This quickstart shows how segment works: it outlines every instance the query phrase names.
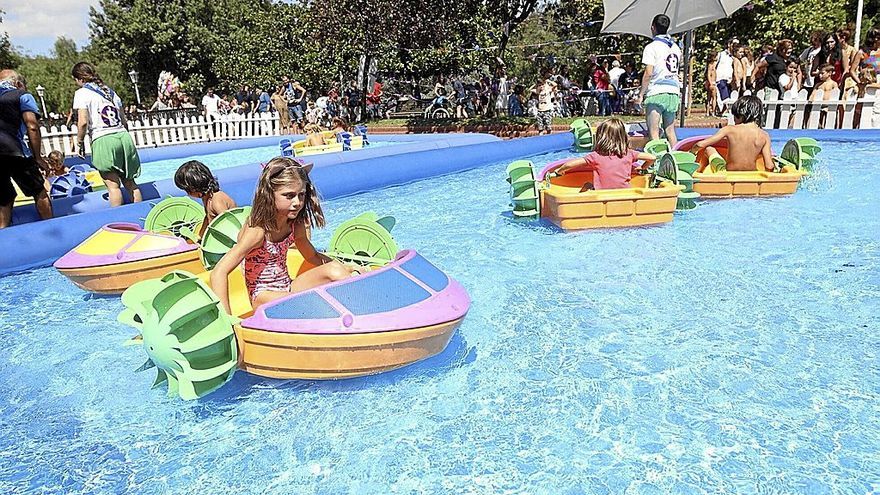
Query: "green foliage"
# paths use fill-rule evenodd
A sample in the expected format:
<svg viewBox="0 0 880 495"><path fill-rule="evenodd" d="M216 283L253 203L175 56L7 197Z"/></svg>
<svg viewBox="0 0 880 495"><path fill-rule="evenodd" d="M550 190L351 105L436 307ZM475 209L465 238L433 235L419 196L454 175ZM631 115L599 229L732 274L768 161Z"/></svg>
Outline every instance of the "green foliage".
<svg viewBox="0 0 880 495"><path fill-rule="evenodd" d="M40 84L46 88L47 107L61 112L69 108L75 86L69 76L70 66L83 59L96 64L105 80L128 103L135 98L126 72L133 69L139 72L141 94L146 104L151 102L159 72L169 70L180 78L186 91L197 97L209 85L225 92L244 84L269 86L285 75L299 79L307 88L324 91L334 82L345 82L355 77L362 56L377 60L380 74L405 79L457 73L484 73L502 57L510 74L526 85L533 81L541 65L569 65L572 80L583 84L589 55L634 52L624 59L637 60L647 38L630 35L601 36L602 0L424 0L418 3L395 0L339 0L280 2L269 0L104 0L90 11L91 45L79 52L71 40L59 39L50 56L20 57L10 48L8 37L0 34L0 64L19 67L33 88ZM804 47L812 30L836 28L854 20L857 0L828 3L824 0L755 0L729 18L696 29L695 86L701 93L705 59L728 38L735 35L755 48L783 37L794 39L798 51ZM864 32L880 17L880 0L866 1ZM594 38L583 42L566 42L583 38ZM523 48L518 46L537 44L544 46Z"/></svg>
<svg viewBox="0 0 880 495"><path fill-rule="evenodd" d="M36 86L45 87L45 101L47 110L65 113L71 108L73 95L77 88L70 74L71 69L75 63L86 60L94 64L105 83L114 89L124 101L133 102L133 91L127 75L116 61L97 56L91 50L79 51L73 39L57 38L50 56L22 57L18 71L26 77L29 91L36 95Z"/></svg>
<svg viewBox="0 0 880 495"><path fill-rule="evenodd" d="M6 32L0 32L0 68L7 68L14 69L19 66L20 60L19 58L12 49L10 41ZM0 25L2 25L4 11L0 10Z"/></svg>

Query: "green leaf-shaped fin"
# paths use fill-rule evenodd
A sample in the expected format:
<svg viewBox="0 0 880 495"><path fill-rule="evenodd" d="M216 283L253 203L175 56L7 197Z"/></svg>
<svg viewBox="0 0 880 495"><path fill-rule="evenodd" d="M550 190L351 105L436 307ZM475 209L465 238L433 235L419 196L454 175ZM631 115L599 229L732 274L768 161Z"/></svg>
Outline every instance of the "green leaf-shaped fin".
<svg viewBox="0 0 880 495"><path fill-rule="evenodd" d="M512 212L515 217L532 218L538 218L540 215L540 198L539 185L536 179L533 164L527 160L520 160L512 162L507 168L508 180L510 186L510 201L513 208Z"/></svg>
<svg viewBox="0 0 880 495"><path fill-rule="evenodd" d="M784 166L790 166L798 170L811 171L818 161L816 157L821 150L820 146L816 140L808 137L803 137L790 140L786 143L780 156L775 159L780 168Z"/></svg>
<svg viewBox="0 0 880 495"><path fill-rule="evenodd" d="M174 271L161 278L135 284L123 294L123 302L127 307L123 314L135 314L139 320L140 330L143 337L143 347L149 358L141 370L154 366L158 369L154 387L167 382L169 395L177 395L187 400L203 397L228 381L234 373L239 358L233 327L238 320L225 313L218 298L202 280L188 272Z"/></svg>
<svg viewBox="0 0 880 495"><path fill-rule="evenodd" d="M644 151L647 153L652 154L658 157L663 154L671 151L671 147L669 141L664 138L659 138L647 142L644 146Z"/></svg>
<svg viewBox="0 0 880 495"><path fill-rule="evenodd" d="M202 221L205 215L204 208L195 201L187 197L169 197L154 205L144 220L144 229L156 233L168 232L176 236L188 238L185 234L194 231L196 226Z"/></svg>
<svg viewBox="0 0 880 495"><path fill-rule="evenodd" d="M200 258L206 270L211 270L228 251L237 243L238 235L247 220L251 210L249 205L228 210L220 214L208 225L200 242Z"/></svg>
<svg viewBox="0 0 880 495"><path fill-rule="evenodd" d="M380 218L373 212L366 212L342 224L335 230L330 242L327 255L344 262L354 263L363 266L370 266L374 267L383 266L395 258L399 249L390 232L396 222L395 218L388 216Z"/></svg>
<svg viewBox="0 0 880 495"><path fill-rule="evenodd" d="M570 124L570 130L573 134L575 150L579 152L587 152L592 151L594 144L592 128L586 120L582 119L577 119Z"/></svg>

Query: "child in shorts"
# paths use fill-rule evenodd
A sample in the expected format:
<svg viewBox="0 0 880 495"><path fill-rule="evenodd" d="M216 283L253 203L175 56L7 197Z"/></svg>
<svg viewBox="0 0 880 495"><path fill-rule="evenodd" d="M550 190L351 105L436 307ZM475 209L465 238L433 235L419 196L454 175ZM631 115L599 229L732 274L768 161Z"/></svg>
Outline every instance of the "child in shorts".
<svg viewBox="0 0 880 495"><path fill-rule="evenodd" d="M699 141L689 151L694 154L705 153L707 160L707 164L700 167L699 172L703 172L711 166L713 171L727 170L732 171L755 171L758 159L763 157L763 164L766 171L774 171L774 165L769 134L759 126L762 120L763 108L762 102L756 96L743 96L736 101L731 108L731 112L734 118L735 124L723 127L711 137ZM725 160L713 146L726 138L728 144L728 154Z"/></svg>

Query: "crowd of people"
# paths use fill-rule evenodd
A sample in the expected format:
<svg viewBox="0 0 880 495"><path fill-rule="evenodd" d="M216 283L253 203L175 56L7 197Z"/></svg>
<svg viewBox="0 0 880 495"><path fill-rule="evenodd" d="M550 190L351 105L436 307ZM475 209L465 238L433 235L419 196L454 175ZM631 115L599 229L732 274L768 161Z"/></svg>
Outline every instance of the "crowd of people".
<svg viewBox="0 0 880 495"><path fill-rule="evenodd" d="M602 58L590 57L583 68L572 71L569 66L552 64L540 70L535 84L508 76L502 63L493 76L436 76L431 89L414 80L389 83L377 76L365 92L353 81L343 89L335 82L320 92L311 91L295 78L284 76L275 84L253 88L243 84L236 93L219 95L209 87L198 108L171 73L161 74L154 109L193 109L214 120L230 114L276 113L283 133L310 131L309 138L317 141L320 129L347 129L348 123L386 117L405 99L426 103L425 115L457 118L480 116L533 117L541 133L550 133L552 118L592 114L607 116L620 113L644 111L650 139L664 135L675 144L675 118L681 103L680 65L683 57L678 42L667 34L669 18L659 14L652 23L653 38L643 51L640 63L617 56ZM710 56L706 67L707 113L711 115L731 111L735 103L750 95L786 100L845 99L864 96L867 85L875 83L880 62L880 26L869 30L862 48L851 45L852 30L844 28L831 32L815 32L803 50L788 39L779 40L775 46L766 45L757 50L733 37L723 50ZM111 206L123 204L123 190L127 190L132 201L141 201L140 190L135 180L141 171L138 155L126 125L126 108L117 94L103 82L93 66L83 61L72 68L71 75L78 86L67 121L76 125L76 152L84 156L86 136L91 138L92 166L98 170L108 191ZM0 71L0 155L7 163L0 176L0 228L10 225L13 200L20 193L33 198L41 218L52 217L52 206L47 195L46 178L65 173L63 156L42 157L38 108L23 76L11 70ZM749 100L744 120L751 124L754 102Z"/></svg>
<svg viewBox="0 0 880 495"><path fill-rule="evenodd" d="M815 99L819 93L815 90L822 89L822 99L828 100L836 97L844 100L864 96L866 87L877 81L877 52L880 47L880 29L870 29L861 49L851 45L852 31L844 27L832 32L817 31L811 34L808 46L799 51L791 39L781 39L774 45L764 45L757 50L736 38L729 39L724 50L711 54L707 62L704 85L707 92L707 114L718 115L739 95L756 94L763 90L764 99L775 98L788 101Z"/></svg>

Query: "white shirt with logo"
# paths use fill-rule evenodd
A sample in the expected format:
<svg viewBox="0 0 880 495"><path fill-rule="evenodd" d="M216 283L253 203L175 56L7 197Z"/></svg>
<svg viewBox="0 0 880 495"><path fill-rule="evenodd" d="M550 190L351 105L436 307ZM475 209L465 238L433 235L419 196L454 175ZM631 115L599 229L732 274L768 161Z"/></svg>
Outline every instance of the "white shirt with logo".
<svg viewBox="0 0 880 495"><path fill-rule="evenodd" d="M77 90L74 95L73 104L73 110L84 109L88 110L90 135L93 141L99 137L126 130L122 124L121 110L122 102L118 95L113 94L113 102L107 98L90 89L84 87Z"/></svg>
<svg viewBox="0 0 880 495"><path fill-rule="evenodd" d="M644 48L642 59L642 64L654 67L645 97L649 97L654 95L667 93L680 94L681 90L681 83L679 77L679 68L681 64L682 54L680 47L667 36L658 36Z"/></svg>

